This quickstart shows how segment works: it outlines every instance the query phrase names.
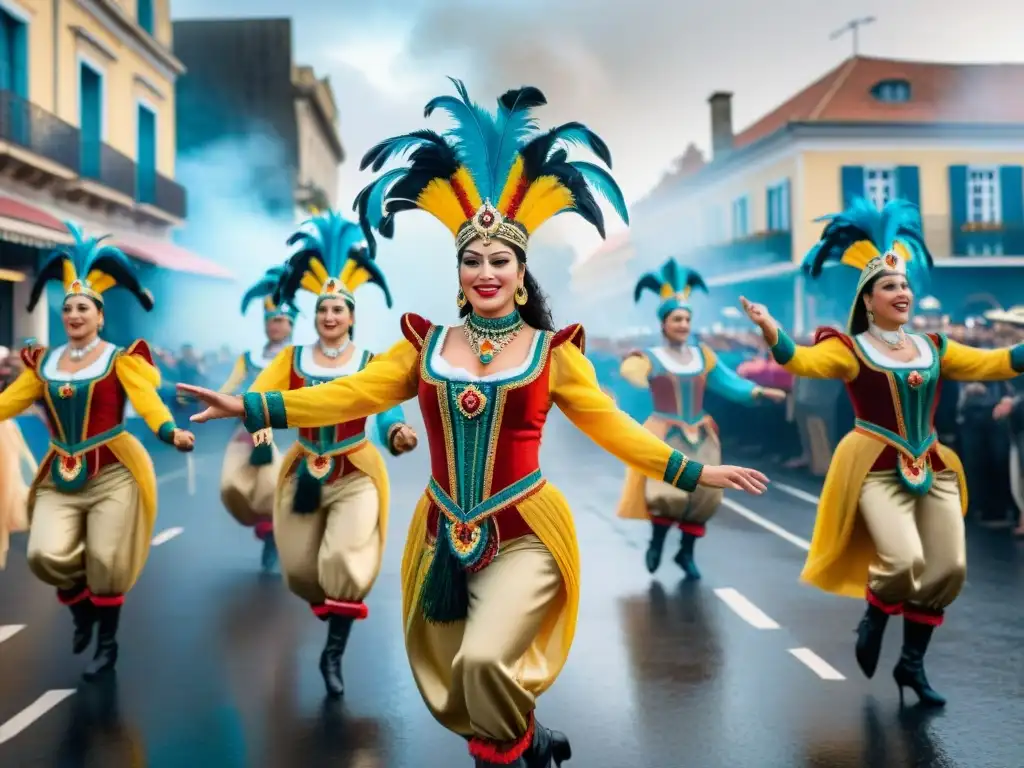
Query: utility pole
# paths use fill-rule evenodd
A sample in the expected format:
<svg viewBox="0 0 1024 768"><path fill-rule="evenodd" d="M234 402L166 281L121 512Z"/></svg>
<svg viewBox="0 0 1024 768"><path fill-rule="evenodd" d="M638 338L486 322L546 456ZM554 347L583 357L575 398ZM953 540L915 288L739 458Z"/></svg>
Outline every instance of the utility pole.
<svg viewBox="0 0 1024 768"><path fill-rule="evenodd" d="M850 33L852 38L853 56L859 55L859 31L860 27L870 24L876 21L876 17L870 16L852 20L842 27L831 34L829 40L835 40L847 33Z"/></svg>

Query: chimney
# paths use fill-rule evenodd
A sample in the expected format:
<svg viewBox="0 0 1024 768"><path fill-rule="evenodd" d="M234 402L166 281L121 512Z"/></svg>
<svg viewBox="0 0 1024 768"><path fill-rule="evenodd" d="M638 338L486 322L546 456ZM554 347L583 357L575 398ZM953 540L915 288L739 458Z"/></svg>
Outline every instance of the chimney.
<svg viewBox="0 0 1024 768"><path fill-rule="evenodd" d="M733 133L731 104L732 92L715 92L708 99L711 110L712 159L719 159L729 153L733 146Z"/></svg>

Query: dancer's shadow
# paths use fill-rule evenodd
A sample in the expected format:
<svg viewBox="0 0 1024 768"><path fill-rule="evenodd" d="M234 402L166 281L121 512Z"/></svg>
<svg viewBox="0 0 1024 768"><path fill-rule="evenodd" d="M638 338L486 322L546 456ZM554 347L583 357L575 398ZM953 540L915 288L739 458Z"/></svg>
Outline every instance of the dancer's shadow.
<svg viewBox="0 0 1024 768"><path fill-rule="evenodd" d="M58 749L57 768L144 768L147 764L147 750L141 731L122 717L116 672L86 685L82 685L71 699L71 721Z"/></svg>

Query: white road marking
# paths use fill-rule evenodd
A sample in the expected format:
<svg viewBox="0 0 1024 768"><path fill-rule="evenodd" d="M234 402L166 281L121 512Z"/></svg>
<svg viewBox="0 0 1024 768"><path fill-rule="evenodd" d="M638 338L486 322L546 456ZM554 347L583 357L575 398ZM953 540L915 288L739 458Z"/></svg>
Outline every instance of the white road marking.
<svg viewBox="0 0 1024 768"><path fill-rule="evenodd" d="M0 625L0 643L1 643L9 639L25 628L25 625Z"/></svg>
<svg viewBox="0 0 1024 768"><path fill-rule="evenodd" d="M0 726L0 744L6 743L22 732L37 720L60 703L75 693L75 689L65 690L49 690L34 702Z"/></svg>
<svg viewBox="0 0 1024 768"><path fill-rule="evenodd" d="M714 590L716 595L724 602L739 616L748 623L758 629L780 629L779 625L734 588L720 588Z"/></svg>
<svg viewBox="0 0 1024 768"><path fill-rule="evenodd" d="M840 681L847 679L844 676L814 652L808 648L789 649L789 653L799 660L816 674L823 680Z"/></svg>
<svg viewBox="0 0 1024 768"><path fill-rule="evenodd" d="M172 527L161 532L154 537L151 542L152 546L159 546L169 541L183 533L184 528L178 527Z"/></svg>
<svg viewBox="0 0 1024 768"><path fill-rule="evenodd" d="M187 487L189 496L194 496L196 492L196 486L195 465L193 455L192 453L186 453Z"/></svg>
<svg viewBox="0 0 1024 768"><path fill-rule="evenodd" d="M794 545L806 551L810 549L810 543L754 512L730 498L726 497L721 502L734 512Z"/></svg>
<svg viewBox="0 0 1024 768"><path fill-rule="evenodd" d="M820 502L820 497L796 487L786 484L772 481L771 486L798 499L817 506Z"/></svg>
<svg viewBox="0 0 1024 768"><path fill-rule="evenodd" d="M184 477L187 475L187 468L182 468L180 469L171 471L157 477L157 485Z"/></svg>

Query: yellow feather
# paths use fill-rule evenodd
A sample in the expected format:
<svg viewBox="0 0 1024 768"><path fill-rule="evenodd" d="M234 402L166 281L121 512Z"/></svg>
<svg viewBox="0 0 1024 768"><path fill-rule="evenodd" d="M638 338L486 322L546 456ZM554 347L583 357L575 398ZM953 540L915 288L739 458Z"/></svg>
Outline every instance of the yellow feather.
<svg viewBox="0 0 1024 768"><path fill-rule="evenodd" d="M276 307L273 302L271 296L264 297L264 305L265 311L273 311Z"/></svg>
<svg viewBox="0 0 1024 768"><path fill-rule="evenodd" d="M859 270L863 270L870 260L880 255L879 251L871 241L863 240L855 243L846 250L841 259L841 263Z"/></svg>
<svg viewBox="0 0 1024 768"><path fill-rule="evenodd" d="M309 270L317 280L319 280L321 284L325 283L331 277L319 258L311 258L309 262Z"/></svg>
<svg viewBox="0 0 1024 768"><path fill-rule="evenodd" d="M544 176L537 179L531 184L515 217L516 221L525 227L528 233L532 235L540 225L564 209L573 205L574 199L570 191L553 176Z"/></svg>
<svg viewBox="0 0 1024 768"><path fill-rule="evenodd" d="M482 199L471 175L464 166L460 166L454 175L454 178L464 191L473 210L476 211L483 203Z"/></svg>
<svg viewBox="0 0 1024 768"><path fill-rule="evenodd" d="M62 276L65 292L69 290L72 283L78 278L73 264L71 260L65 257L63 264Z"/></svg>
<svg viewBox="0 0 1024 768"><path fill-rule="evenodd" d="M339 278L346 287L350 293L354 293L356 289L365 283L370 277L369 273L354 261L347 261Z"/></svg>
<svg viewBox="0 0 1024 768"><path fill-rule="evenodd" d="M687 301L692 291L692 287L688 285L683 287L681 292L682 298Z"/></svg>
<svg viewBox="0 0 1024 768"><path fill-rule="evenodd" d="M302 288L316 295L319 295L326 280L322 281L317 278L311 271L306 271L301 280L300 285Z"/></svg>
<svg viewBox="0 0 1024 768"><path fill-rule="evenodd" d="M502 191L496 206L499 212L505 215L512 198L521 180L524 168L524 162L521 155L517 155L505 185Z"/></svg>
<svg viewBox="0 0 1024 768"><path fill-rule="evenodd" d="M900 256L904 261L909 262L913 257L911 253L902 242L896 240L892 250Z"/></svg>
<svg viewBox="0 0 1024 768"><path fill-rule="evenodd" d="M99 270L91 270L87 276L86 281L95 293L101 294L108 290L116 285L116 280L109 275Z"/></svg>
<svg viewBox="0 0 1024 768"><path fill-rule="evenodd" d="M671 298L674 293L674 291L671 285L667 283L661 285L659 296L663 301Z"/></svg>
<svg viewBox="0 0 1024 768"><path fill-rule="evenodd" d="M419 195L415 204L421 209L431 214L449 229L453 236L457 235L461 225L467 220L462 207L449 181L445 179L435 178L429 182Z"/></svg>

